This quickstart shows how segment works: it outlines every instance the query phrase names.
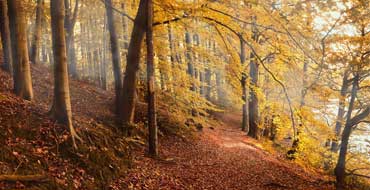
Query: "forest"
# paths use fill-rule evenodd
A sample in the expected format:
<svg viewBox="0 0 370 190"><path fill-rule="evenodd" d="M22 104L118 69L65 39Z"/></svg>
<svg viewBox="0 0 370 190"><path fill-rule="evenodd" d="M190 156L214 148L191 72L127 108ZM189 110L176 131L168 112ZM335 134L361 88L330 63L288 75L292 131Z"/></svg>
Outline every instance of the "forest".
<svg viewBox="0 0 370 190"><path fill-rule="evenodd" d="M370 0L0 0L0 24L1 40L0 63L0 190L116 190L127 189L244 190L370 190Z"/></svg>

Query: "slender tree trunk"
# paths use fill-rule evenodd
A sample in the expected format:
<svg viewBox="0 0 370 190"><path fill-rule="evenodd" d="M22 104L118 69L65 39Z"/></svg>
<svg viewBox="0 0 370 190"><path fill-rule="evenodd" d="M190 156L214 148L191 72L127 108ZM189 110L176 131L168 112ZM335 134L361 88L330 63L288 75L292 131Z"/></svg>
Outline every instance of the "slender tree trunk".
<svg viewBox="0 0 370 190"><path fill-rule="evenodd" d="M205 89L205 96L208 101L211 101L211 89L212 91L211 84L212 74L211 69L209 63L210 61L207 59L205 59L206 64L205 73L205 84L206 82ZM208 40L207 40L205 44L207 50L213 53L213 55L216 55L216 46L214 41ZM213 47L212 49L212 45L213 43Z"/></svg>
<svg viewBox="0 0 370 190"><path fill-rule="evenodd" d="M308 67L308 62L305 58L304 62L303 71L302 86L301 94L300 107L303 108L301 107L305 106L305 98L307 91L306 87L307 83L307 78L306 80Z"/></svg>
<svg viewBox="0 0 370 190"><path fill-rule="evenodd" d="M43 0L37 0L36 19L34 30L32 45L31 50L31 54L30 61L35 64L38 64L40 60L39 57L39 49L41 37L42 27L42 23L43 5L44 4Z"/></svg>
<svg viewBox="0 0 370 190"><path fill-rule="evenodd" d="M167 24L168 41L169 47L169 53L171 68L171 72L169 72L168 77L169 75L170 84L169 89L170 87L170 92L173 92L174 90L175 82L177 79L176 72L175 74L176 68L176 63L175 65L176 59L176 44L175 46L174 41L173 36L174 38L172 27L171 29L171 24Z"/></svg>
<svg viewBox="0 0 370 190"><path fill-rule="evenodd" d="M205 91L205 98L209 101L211 101L211 76L212 74L210 68L207 68L210 66L207 66L205 70L205 83L206 83L204 91Z"/></svg>
<svg viewBox="0 0 370 190"><path fill-rule="evenodd" d="M343 124L344 120L345 108L347 91L349 87L349 83L348 78L349 72L347 69L344 74L341 88L338 106L338 110L336 123L335 128L336 139L334 139L331 145L331 151L336 152L338 151L339 142L338 142L340 137Z"/></svg>
<svg viewBox="0 0 370 190"><path fill-rule="evenodd" d="M127 124L128 123L132 123L134 118L136 98L137 74L139 67L141 51L141 46L143 42L145 32L146 24L146 0L140 0L140 2L137 15L134 21L133 32L132 30L131 39L129 45L127 57L127 62L123 84L122 101L122 119L123 123Z"/></svg>
<svg viewBox="0 0 370 190"><path fill-rule="evenodd" d="M204 84L205 78L204 80L205 76L204 72L200 71L199 72L199 78L200 84L200 88L199 92L201 96L204 96L205 94L205 88Z"/></svg>
<svg viewBox="0 0 370 190"><path fill-rule="evenodd" d="M66 38L67 58L68 58L69 68L70 73L73 78L78 78L77 65L76 54L75 49L75 45L74 28L78 14L79 0L76 0L73 15L71 9L70 0L64 0L65 2L65 22Z"/></svg>
<svg viewBox="0 0 370 190"><path fill-rule="evenodd" d="M147 28L146 33L147 55L147 75L148 97L148 108L149 142L149 154L152 156L157 156L158 154L157 143L158 145L157 138L157 129L156 112L156 108L155 85L155 70L154 61L153 38L153 5L152 0L147 0Z"/></svg>
<svg viewBox="0 0 370 190"><path fill-rule="evenodd" d="M247 75L244 67L245 67L246 56L245 43L241 38L240 41L240 61L243 68L241 80L242 94L242 98L243 102L242 109L243 113L242 114L242 130L246 132L247 135L249 132L249 119L248 100L248 96L249 90L248 92L249 87L247 85Z"/></svg>
<svg viewBox="0 0 370 190"><path fill-rule="evenodd" d="M352 114L354 107L356 97L358 89L359 77L358 73L354 78L352 87L350 103L349 104L347 113L346 122L342 135L341 142L340 150L337 164L335 168L335 173L337 182L336 187L337 185L337 190L340 190L345 189L345 177L346 177L345 173L346 161L346 157L348 149L348 145L350 134L351 134L353 125L349 124L352 118Z"/></svg>
<svg viewBox="0 0 370 190"><path fill-rule="evenodd" d="M45 35L43 35L40 36L42 42L44 43L41 43L41 53L42 57L40 58L42 63L45 64L47 63L48 59L47 54L47 50L48 38L45 37ZM47 22L45 17L44 14L41 17L41 28L42 34L44 33L45 34L47 33ZM45 4L45 3L43 0L43 8Z"/></svg>
<svg viewBox="0 0 370 190"><path fill-rule="evenodd" d="M0 24L1 36L3 52L3 61L4 59L3 65L3 69L7 71L11 74L13 74L12 65L13 67L13 62L11 48L10 32L9 25L8 9L7 2L6 0L1 0L0 5Z"/></svg>
<svg viewBox="0 0 370 190"><path fill-rule="evenodd" d="M122 20L123 32L123 40L124 46L123 46L125 50L127 50L129 45L128 30L128 23L127 18L126 16L122 16ZM126 9L124 1L122 4L121 2L121 8L123 12L126 12Z"/></svg>
<svg viewBox="0 0 370 190"><path fill-rule="evenodd" d="M102 52L102 65L101 69L102 75L102 88L105 90L107 90L107 72L106 74L107 66L107 60L106 56L107 46L107 41L106 37L107 25L106 17L104 17L104 21L103 36L103 48L101 54Z"/></svg>
<svg viewBox="0 0 370 190"><path fill-rule="evenodd" d="M224 105L225 101L223 86L222 75L220 71L216 71L216 82L217 96L217 100L219 104Z"/></svg>
<svg viewBox="0 0 370 190"><path fill-rule="evenodd" d="M171 24L167 24L168 35L168 39L170 52L169 51L170 55L171 66L174 67L175 60L174 51L173 33L172 32Z"/></svg>
<svg viewBox="0 0 370 190"><path fill-rule="evenodd" d="M27 100L33 100L33 93L31 75L27 42L26 26L27 26L25 15L26 7L22 4L23 0L8 0L8 10L9 22L11 38L12 44L11 42L12 50L13 69L14 88L15 94Z"/></svg>
<svg viewBox="0 0 370 190"><path fill-rule="evenodd" d="M120 110L122 105L121 98L122 83L121 72L121 63L119 49L118 40L116 30L115 21L112 8L112 0L106 0L105 4L108 24L108 28L110 33L110 42L111 46L112 62L114 76L115 92L116 99L115 102L116 106L115 111L117 115L121 114Z"/></svg>
<svg viewBox="0 0 370 190"><path fill-rule="evenodd" d="M258 124L259 124L259 108L257 92L258 85L259 71L259 65L256 60L255 56L252 52L250 55L251 62L250 60L250 69L251 85L249 105L249 125L250 129L248 135L254 138L259 139L260 135L260 132ZM257 30L255 25L256 19L254 16L252 19L254 24L252 27L252 39L257 42L258 40L257 34Z"/></svg>
<svg viewBox="0 0 370 190"><path fill-rule="evenodd" d="M66 46L65 36L64 21L65 9L63 0L50 0L51 13L52 33L53 51L55 63L54 64L54 97L53 104L51 112L53 117L59 122L65 124L69 127L72 137L74 147L76 148L75 138L79 138L76 133L72 124L72 114L70 97L69 84L67 65Z"/></svg>
<svg viewBox="0 0 370 190"><path fill-rule="evenodd" d="M190 78L191 84L190 90L192 91L196 91L196 89L195 85L193 81L195 76L195 72L193 60L192 51L192 41L190 33L187 30L185 34L186 50L186 57L188 70L187 71Z"/></svg>

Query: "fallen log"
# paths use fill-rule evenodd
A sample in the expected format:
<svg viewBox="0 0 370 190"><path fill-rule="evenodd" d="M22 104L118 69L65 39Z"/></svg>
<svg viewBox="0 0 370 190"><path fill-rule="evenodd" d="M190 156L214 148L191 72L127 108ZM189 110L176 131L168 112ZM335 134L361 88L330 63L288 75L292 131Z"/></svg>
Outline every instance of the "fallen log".
<svg viewBox="0 0 370 190"><path fill-rule="evenodd" d="M28 182L43 182L48 180L47 176L43 175L0 175L0 181L4 181L13 182L17 181Z"/></svg>

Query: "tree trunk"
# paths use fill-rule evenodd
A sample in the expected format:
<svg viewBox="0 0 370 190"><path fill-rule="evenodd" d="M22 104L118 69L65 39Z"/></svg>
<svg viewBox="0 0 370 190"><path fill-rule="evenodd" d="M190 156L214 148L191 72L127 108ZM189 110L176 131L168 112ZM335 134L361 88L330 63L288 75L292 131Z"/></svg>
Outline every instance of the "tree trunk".
<svg viewBox="0 0 370 190"><path fill-rule="evenodd" d="M205 72L205 84L206 82L205 89L205 98L209 101L211 101L211 93L212 89L211 86L212 72L209 64L210 62L206 57L205 63L206 61ZM215 56L216 54L216 48L215 41L207 40L205 44L206 48L209 52L212 52ZM213 47L212 49L212 45L213 43Z"/></svg>
<svg viewBox="0 0 370 190"><path fill-rule="evenodd" d="M1 0L0 5L0 26L2 43L3 53L3 69L12 74L13 70L12 71L13 62L11 48L10 32L9 25L8 9L7 2L6 0Z"/></svg>
<svg viewBox="0 0 370 190"><path fill-rule="evenodd" d="M121 63L119 49L118 40L117 36L116 31L115 21L112 8L112 0L106 0L105 5L106 11L108 24L108 28L110 33L110 39L112 59L112 64L114 76L115 90L115 97L116 95L115 104L116 104L115 111L118 117L119 114L120 116L121 104L122 104L120 100L121 100L122 78L121 77Z"/></svg>
<svg viewBox="0 0 370 190"><path fill-rule="evenodd" d="M219 104L224 105L225 101L223 86L222 76L220 71L216 71L216 82L217 96L217 100Z"/></svg>
<svg viewBox="0 0 370 190"><path fill-rule="evenodd" d="M152 0L147 0L147 28L146 32L147 54L147 75L148 97L148 111L149 145L149 154L154 157L158 155L157 143L157 129L156 112L156 108L155 85L155 70L154 61L153 38L153 5Z"/></svg>
<svg viewBox="0 0 370 190"><path fill-rule="evenodd" d="M32 45L31 50L31 54L30 61L35 64L38 64L40 60L39 57L39 49L41 37L42 27L42 23L43 5L44 4L43 0L37 0L36 19L33 37Z"/></svg>
<svg viewBox="0 0 370 190"><path fill-rule="evenodd" d="M129 45L128 32L128 23L127 18L126 16L122 16L122 20L123 32L123 44L124 44L123 46L125 50L127 50ZM121 8L123 12L126 12L125 3L123 3L125 2L121 3Z"/></svg>
<svg viewBox="0 0 370 190"><path fill-rule="evenodd" d="M186 50L186 57L188 70L187 71L190 78L191 87L190 88L191 91L196 91L196 89L195 85L193 81L195 76L195 72L193 60L192 51L192 42L190 33L187 30L185 34Z"/></svg>
<svg viewBox="0 0 370 190"><path fill-rule="evenodd" d="M53 104L51 112L53 117L59 122L65 124L69 127L73 142L74 147L76 147L75 138L79 138L76 133L72 125L72 114L70 97L69 84L67 65L66 46L65 36L64 21L65 9L63 0L50 0L51 14L52 32L52 36L54 60L54 97Z"/></svg>
<svg viewBox="0 0 370 190"><path fill-rule="evenodd" d="M336 178L337 182L336 187L337 185L337 190L340 190L345 189L345 176L346 154L347 156L349 138L352 130L353 125L351 124L350 123L350 119L351 120L358 88L359 79L359 75L357 73L353 81L351 95L350 103L349 104L347 114L345 127L342 134L341 142L340 151L337 164L334 171L335 171Z"/></svg>
<svg viewBox="0 0 370 190"><path fill-rule="evenodd" d="M245 47L245 43L242 38L241 40L240 38L240 61L243 69L242 74L241 80L242 94L242 98L243 102L242 109L243 113L242 114L242 130L246 132L247 135L249 132L249 119L248 100L248 89L249 87L247 85L247 75L244 67L245 67L246 56Z"/></svg>
<svg viewBox="0 0 370 190"><path fill-rule="evenodd" d="M76 54L75 49L75 45L74 28L78 14L79 0L76 0L73 15L71 9L70 0L64 0L65 4L65 22L64 24L66 32L66 40L67 56L69 65L69 69L70 73L73 78L78 78L77 65Z"/></svg>
<svg viewBox="0 0 370 190"><path fill-rule="evenodd" d="M128 50L127 61L126 69L123 83L122 98L122 119L123 123L127 124L133 122L135 109L136 98L137 74L139 67L141 51L141 46L143 42L145 32L146 22L146 0L140 0L140 4L139 6L137 15L134 21L133 31L132 32Z"/></svg>
<svg viewBox="0 0 370 190"><path fill-rule="evenodd" d="M308 67L308 62L305 58L304 63L303 70L302 87L301 94L300 107L303 108L301 107L305 106L305 97L307 93L307 87L306 89L307 82L307 78L306 80Z"/></svg>
<svg viewBox="0 0 370 190"><path fill-rule="evenodd" d="M338 151L339 141L338 143L341 133L342 127L344 120L345 108L347 91L349 86L348 75L349 75L349 71L347 69L344 74L341 88L338 106L338 110L336 123L335 128L336 139L334 139L331 145L331 151L336 152Z"/></svg>
<svg viewBox="0 0 370 190"><path fill-rule="evenodd" d="M169 51L170 55L171 66L174 67L175 59L174 51L175 53L173 38L173 34L172 29L170 24L167 24L168 39L170 52Z"/></svg>
<svg viewBox="0 0 370 190"><path fill-rule="evenodd" d="M12 50L13 69L14 88L15 94L27 100L33 100L33 95L32 84L28 50L27 41L26 27L27 25L26 21L25 14L26 7L22 4L23 0L8 0L8 10L9 22L11 38L12 44L11 42Z"/></svg>
<svg viewBox="0 0 370 190"><path fill-rule="evenodd" d="M260 132L258 124L259 124L259 109L257 92L256 91L258 87L259 69L259 65L256 60L255 56L252 52L250 55L251 62L250 60L250 75L251 79L250 98L248 107L249 109L249 125L250 129L248 135L254 138L259 139L260 135ZM257 42L258 40L257 34L257 30L255 25L256 19L255 17L252 18L254 24L252 27L252 39Z"/></svg>
<svg viewBox="0 0 370 190"><path fill-rule="evenodd" d="M102 77L102 88L105 90L107 90L107 73L106 72L107 68L107 59L106 55L107 47L107 38L106 40L107 24L106 17L104 17L103 37L103 48L101 54L102 52L102 63L101 69Z"/></svg>

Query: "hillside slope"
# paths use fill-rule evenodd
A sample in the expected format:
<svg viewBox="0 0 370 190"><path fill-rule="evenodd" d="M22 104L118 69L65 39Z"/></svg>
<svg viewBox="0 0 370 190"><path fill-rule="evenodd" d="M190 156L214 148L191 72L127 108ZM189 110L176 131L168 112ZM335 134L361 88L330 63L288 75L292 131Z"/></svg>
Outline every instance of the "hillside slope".
<svg viewBox="0 0 370 190"><path fill-rule="evenodd" d="M79 150L73 150L68 133L64 126L58 125L47 116L52 100L52 75L49 69L43 66L32 66L33 83L35 92L35 100L31 102L23 101L12 94L10 76L0 70L0 147L0 175L6 174L23 175L36 175L43 176L42 180L38 179L30 182L0 181L0 189L21 188L28 187L36 189L308 189L332 189L321 175L309 173L293 163L285 161L259 148L255 141L246 137L238 128L240 118L234 114L219 114L220 121L210 123L202 132L198 132L191 138L168 135L160 135L160 159L153 159L146 157L142 140L143 136L136 136L132 138L125 138L123 132L114 126L114 116L111 111L113 98L112 93L80 81L71 80L71 91L74 126L85 141L79 143ZM144 122L144 104L139 104L136 121ZM169 115L160 113L161 120ZM159 121L160 124L166 121Z"/></svg>

